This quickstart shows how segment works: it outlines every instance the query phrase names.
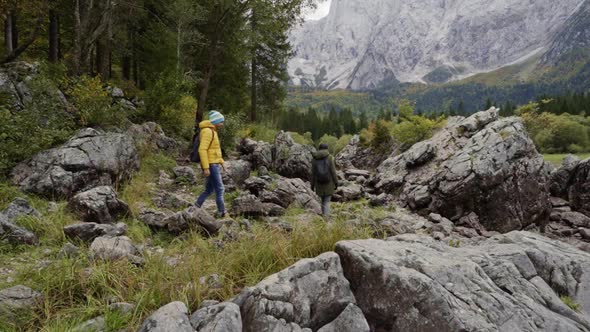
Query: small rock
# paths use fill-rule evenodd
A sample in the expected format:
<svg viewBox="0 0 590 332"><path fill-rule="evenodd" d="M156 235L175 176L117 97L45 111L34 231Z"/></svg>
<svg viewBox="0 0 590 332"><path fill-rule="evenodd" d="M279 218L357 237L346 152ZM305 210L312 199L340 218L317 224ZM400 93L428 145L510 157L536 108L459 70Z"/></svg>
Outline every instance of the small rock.
<svg viewBox="0 0 590 332"><path fill-rule="evenodd" d="M22 310L30 310L36 307L43 299L42 294L31 289L31 288L22 285L18 285L13 287L1 290L0 291L0 318L13 319L17 318L18 313Z"/></svg>
<svg viewBox="0 0 590 332"><path fill-rule="evenodd" d="M163 186L168 186L173 184L174 182L174 181L165 171L161 170L160 169L159 174L158 185Z"/></svg>
<svg viewBox="0 0 590 332"><path fill-rule="evenodd" d="M68 206L79 215L84 222L106 223L106 224L115 222L118 218L126 216L131 214L129 207L126 203L119 199L117 194L113 188L109 186L100 186L84 192L77 194L69 201Z"/></svg>
<svg viewBox="0 0 590 332"><path fill-rule="evenodd" d="M50 202L48 203L47 212L50 213L55 213L59 211L59 207L57 203L55 202Z"/></svg>
<svg viewBox="0 0 590 332"><path fill-rule="evenodd" d="M210 274L212 275L204 276L199 278L199 283L203 286L213 289L218 289L222 288L221 277L217 274Z"/></svg>
<svg viewBox="0 0 590 332"><path fill-rule="evenodd" d="M320 328L317 332L348 332L346 331L355 332L369 332L370 328L364 315L360 308L355 305L350 303L335 320L328 324Z"/></svg>
<svg viewBox="0 0 590 332"><path fill-rule="evenodd" d="M173 172L176 179L176 183L185 182L189 183L190 184L195 184L197 183L197 179L195 171L191 167L187 166L178 166L173 169Z"/></svg>
<svg viewBox="0 0 590 332"><path fill-rule="evenodd" d="M90 253L94 259L111 260L128 259L133 263L139 264L144 262L141 258L137 256L139 253L138 249L134 246L129 238L125 236L119 236L115 237L97 237L92 243L90 247Z"/></svg>
<svg viewBox="0 0 590 332"><path fill-rule="evenodd" d="M104 317L100 316L95 318L94 318L83 323L75 327L72 331L73 332L103 332L107 331L106 321L105 321Z"/></svg>
<svg viewBox="0 0 590 332"><path fill-rule="evenodd" d="M270 174L266 166L260 166L258 169L258 176L266 176L270 175Z"/></svg>
<svg viewBox="0 0 590 332"><path fill-rule="evenodd" d="M590 229L582 228L578 230L583 239L588 240L590 240Z"/></svg>
<svg viewBox="0 0 590 332"><path fill-rule="evenodd" d="M133 304L128 303L124 302L116 302L108 305L109 310L113 311L117 311L122 314L125 315L132 313L135 308L135 305Z"/></svg>
<svg viewBox="0 0 590 332"><path fill-rule="evenodd" d="M73 258L78 256L79 254L79 248L72 244L73 243L68 242L61 248L58 254L58 258Z"/></svg>
<svg viewBox="0 0 590 332"><path fill-rule="evenodd" d="M191 202L183 198L179 195L166 191L158 191L153 200L155 205L160 208L165 208L174 210L177 209L182 209L187 208L193 204Z"/></svg>

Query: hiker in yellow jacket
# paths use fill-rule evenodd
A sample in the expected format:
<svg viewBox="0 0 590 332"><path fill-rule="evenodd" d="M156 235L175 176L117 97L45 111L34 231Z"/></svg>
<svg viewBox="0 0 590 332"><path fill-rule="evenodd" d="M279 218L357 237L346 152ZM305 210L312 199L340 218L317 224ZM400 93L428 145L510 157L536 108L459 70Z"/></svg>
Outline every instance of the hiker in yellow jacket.
<svg viewBox="0 0 590 332"><path fill-rule="evenodd" d="M218 212L218 216L223 217L228 217L224 202L224 193L225 189L223 184L221 172L224 164L219 138L217 131L224 125L224 117L220 112L214 111L209 111L209 120L202 121L199 125L200 131L200 142L198 150L202 170L206 179L206 187L204 192L200 195L195 203L196 207L201 207L209 195L215 192Z"/></svg>

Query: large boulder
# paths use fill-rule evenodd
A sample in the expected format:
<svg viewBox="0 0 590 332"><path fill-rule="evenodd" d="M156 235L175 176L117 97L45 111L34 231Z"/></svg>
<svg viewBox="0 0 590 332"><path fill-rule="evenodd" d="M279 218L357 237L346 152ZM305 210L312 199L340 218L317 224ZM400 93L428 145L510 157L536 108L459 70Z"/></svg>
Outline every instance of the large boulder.
<svg viewBox="0 0 590 332"><path fill-rule="evenodd" d="M347 280L342 273L339 257L334 253L325 253L313 259L303 259L286 269L265 279L253 288L246 289L241 296L241 312L244 331L300 331L304 329L316 330L333 321L343 312L350 303L355 303L355 299L352 293Z"/></svg>
<svg viewBox="0 0 590 332"><path fill-rule="evenodd" d="M590 217L590 159L586 159L578 164L574 171L570 181L570 184L567 190L569 202L570 202L571 208L584 214Z"/></svg>
<svg viewBox="0 0 590 332"><path fill-rule="evenodd" d="M243 160L229 160L224 163L225 171L222 175L223 175L223 180L226 190L229 191L235 190L237 187L241 187L244 183L250 176L252 170L252 166L250 162Z"/></svg>
<svg viewBox="0 0 590 332"><path fill-rule="evenodd" d="M89 128L81 130L63 145L37 154L31 159L16 166L11 173L12 182L22 190L47 197L64 197L69 198L81 191L103 185L115 185L128 179L139 167L139 160L138 153L132 138L125 134L104 132Z"/></svg>
<svg viewBox="0 0 590 332"><path fill-rule="evenodd" d="M312 153L316 150L312 147L296 143L288 132L281 131L276 135L273 147L273 154L274 168L278 174L290 178L298 178L309 181L311 179Z"/></svg>
<svg viewBox="0 0 590 332"><path fill-rule="evenodd" d="M127 131L127 134L133 138L137 146L141 148L147 147L156 150L161 150L169 153L175 150L180 145L173 138L167 137L161 127L156 122L147 122L140 125L136 124L132 125Z"/></svg>
<svg viewBox="0 0 590 332"><path fill-rule="evenodd" d="M117 223L116 225L106 224L100 224L89 222L76 224L68 225L63 228L64 233L68 238L72 239L76 239L84 241L91 241L98 237L105 236L113 237L118 236L125 235L127 231L127 225L123 223Z"/></svg>
<svg viewBox="0 0 590 332"><path fill-rule="evenodd" d="M542 236L526 232L513 232L503 235L497 235L476 245L452 247L423 235L407 234L384 240L371 239L339 242L335 250L340 256L345 276L349 280L359 307L365 315L372 331L590 331L590 255L561 242L550 240ZM564 303L559 296L568 296L571 301L580 305L581 309L577 312Z"/></svg>
<svg viewBox="0 0 590 332"><path fill-rule="evenodd" d="M568 155L563 159L561 167L552 171L550 176L551 176L550 186L551 194L557 197L568 198L568 189L571 184L572 178L577 167L580 163L580 159L574 155Z"/></svg>
<svg viewBox="0 0 590 332"><path fill-rule="evenodd" d="M264 203L273 203L287 209L291 204L295 203L300 206L312 212L319 214L321 213L321 207L319 203L319 197L311 189L310 184L299 178L290 178L278 177L274 182L267 186L263 190L259 195L259 199Z"/></svg>
<svg viewBox="0 0 590 332"><path fill-rule="evenodd" d="M251 194L246 194L238 197L232 202L231 211L232 215L250 217L257 217L264 216L268 214L268 212L264 204L255 196Z"/></svg>
<svg viewBox="0 0 590 332"><path fill-rule="evenodd" d="M36 235L30 231L22 227L15 224L17 219L22 216L28 216L38 218L42 216L36 209L32 208L26 200L21 198L16 198L7 208L0 213L0 240L4 240L14 244L24 244L33 245L38 244L38 239Z"/></svg>
<svg viewBox="0 0 590 332"><path fill-rule="evenodd" d="M84 222L90 222L108 224L116 222L120 218L124 217L131 214L129 207L125 202L119 199L117 194L113 188L109 186L100 186L77 194L70 199L69 204L69 208L76 212Z"/></svg>
<svg viewBox="0 0 590 332"><path fill-rule="evenodd" d="M113 237L107 236L103 236L95 238L90 247L90 253L93 258L107 261L111 261L123 259L127 259L131 262L139 264L143 263L143 259L138 255L141 255L139 251L127 236L117 236Z"/></svg>
<svg viewBox="0 0 590 332"><path fill-rule="evenodd" d="M493 108L487 111L477 113L465 119L451 121L430 140L416 144L404 153L387 159L378 167L376 176L371 180L378 192L399 194L400 201L414 210L439 213L455 222L464 216L475 213L484 227L489 230L504 232L523 228L533 223L544 224L548 219L550 209L548 179L545 170L543 157L537 152L520 119L515 117L498 119L498 109Z"/></svg>
<svg viewBox="0 0 590 332"><path fill-rule="evenodd" d="M148 209L143 209L137 217L152 229L158 231L166 231L176 235L192 228L198 230L205 235L209 236L213 236L217 234L223 225L221 221L217 221L214 217L209 214L203 209L192 206L182 211L170 214L160 211Z"/></svg>
<svg viewBox="0 0 590 332"><path fill-rule="evenodd" d="M193 332L189 319L189 311L185 304L177 301L178 302L172 302L162 307L155 312L144 321L138 332Z"/></svg>

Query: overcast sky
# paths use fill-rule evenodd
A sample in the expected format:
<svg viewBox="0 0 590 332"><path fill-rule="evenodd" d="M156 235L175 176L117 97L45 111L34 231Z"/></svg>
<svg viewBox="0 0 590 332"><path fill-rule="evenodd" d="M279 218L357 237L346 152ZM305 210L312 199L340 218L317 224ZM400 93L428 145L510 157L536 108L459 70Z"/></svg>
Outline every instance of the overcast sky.
<svg viewBox="0 0 590 332"><path fill-rule="evenodd" d="M329 11L331 0L326 0L318 5L317 9L308 13L304 15L306 21L307 20L317 20L327 15Z"/></svg>

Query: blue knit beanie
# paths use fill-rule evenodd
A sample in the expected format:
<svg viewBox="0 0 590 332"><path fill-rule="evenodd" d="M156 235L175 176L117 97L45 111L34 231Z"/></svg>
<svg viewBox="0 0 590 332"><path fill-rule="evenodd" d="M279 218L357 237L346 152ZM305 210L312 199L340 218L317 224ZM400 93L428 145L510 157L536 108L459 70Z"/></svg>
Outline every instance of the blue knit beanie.
<svg viewBox="0 0 590 332"><path fill-rule="evenodd" d="M208 114L210 122L214 125L224 122L224 117L220 112L213 110L208 113Z"/></svg>

